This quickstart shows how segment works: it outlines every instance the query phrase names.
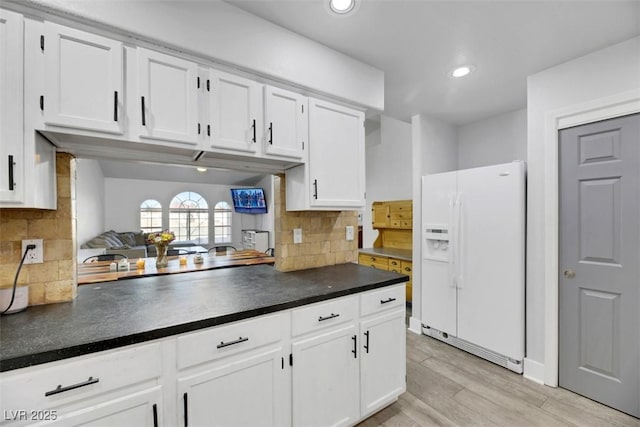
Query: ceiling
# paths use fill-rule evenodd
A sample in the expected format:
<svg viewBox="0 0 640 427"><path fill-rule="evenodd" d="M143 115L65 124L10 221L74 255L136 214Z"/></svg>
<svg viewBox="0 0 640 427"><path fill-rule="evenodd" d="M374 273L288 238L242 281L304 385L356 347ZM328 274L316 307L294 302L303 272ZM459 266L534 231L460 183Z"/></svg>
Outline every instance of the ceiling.
<svg viewBox="0 0 640 427"><path fill-rule="evenodd" d="M385 114L406 121L416 114L426 114L457 125L469 123L526 106L526 77L550 67L630 38L640 34L640 1L494 1L362 0L356 12L344 17L330 15L323 0L225 0L230 4L385 71ZM450 69L462 64L473 64L476 71L465 78L454 79L447 76Z"/></svg>
<svg viewBox="0 0 640 427"><path fill-rule="evenodd" d="M104 177L113 178L166 181L175 182L198 183L237 186L255 186L264 176L264 174L249 173L213 168L209 168L204 172L198 172L194 166L161 165L152 163L134 162L130 162L115 160L99 160Z"/></svg>

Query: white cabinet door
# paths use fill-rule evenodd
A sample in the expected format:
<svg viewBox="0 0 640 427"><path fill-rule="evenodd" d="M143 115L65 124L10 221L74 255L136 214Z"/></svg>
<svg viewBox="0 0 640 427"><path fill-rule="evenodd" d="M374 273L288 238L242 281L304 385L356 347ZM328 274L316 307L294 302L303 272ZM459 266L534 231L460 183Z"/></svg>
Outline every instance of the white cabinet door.
<svg viewBox="0 0 640 427"><path fill-rule="evenodd" d="M364 149L364 113L316 99L309 99L309 132L310 136L309 151L309 175L310 207L364 207L364 162L365 158Z"/></svg>
<svg viewBox="0 0 640 427"><path fill-rule="evenodd" d="M140 112L139 120L141 137L194 145L198 145L198 88L197 84L198 74L197 64L168 55L138 47L138 63L139 71L137 104Z"/></svg>
<svg viewBox="0 0 640 427"><path fill-rule="evenodd" d="M56 420L52 422L45 422L37 425L80 427L78 426L91 427L132 426L147 427L156 427L161 425L162 388L158 386L144 391L125 395L112 399L60 416L56 416ZM40 411L46 415L51 416L51 411Z"/></svg>
<svg viewBox="0 0 640 427"><path fill-rule="evenodd" d="M215 70L210 70L210 85L209 106L211 113L211 124L210 146L214 148L222 148L253 153L257 151L258 142L262 137L261 127L259 121L259 104L260 91L257 83L251 80Z"/></svg>
<svg viewBox="0 0 640 427"><path fill-rule="evenodd" d="M123 134L123 47L121 42L48 22L44 22L45 36L41 46L44 50L45 62L45 91L43 103L45 123L54 125L119 134Z"/></svg>
<svg viewBox="0 0 640 427"><path fill-rule="evenodd" d="M363 417L373 413L395 400L406 388L405 378L406 374L405 350L405 310L402 309L361 322L360 335L362 341L361 350L361 413Z"/></svg>
<svg viewBox="0 0 640 427"><path fill-rule="evenodd" d="M286 401L289 397L286 383L282 349L278 348L253 356L240 355L216 364L213 368L178 380L178 411L180 419L175 421L180 425L213 427L214 426L228 427L235 426L280 426L289 424Z"/></svg>
<svg viewBox="0 0 640 427"><path fill-rule="evenodd" d="M353 425L359 418L359 352L357 331L354 324L343 328L292 343L293 365L292 370L293 426L316 426L320 427Z"/></svg>
<svg viewBox="0 0 640 427"><path fill-rule="evenodd" d="M265 153L272 155L284 156L302 160L304 157L305 149L308 139L307 114L307 98L299 94L270 86L264 86L264 129Z"/></svg>
<svg viewBox="0 0 640 427"><path fill-rule="evenodd" d="M0 202L19 202L23 200L24 183L23 174L23 75L23 18L20 14L0 9L0 169Z"/></svg>

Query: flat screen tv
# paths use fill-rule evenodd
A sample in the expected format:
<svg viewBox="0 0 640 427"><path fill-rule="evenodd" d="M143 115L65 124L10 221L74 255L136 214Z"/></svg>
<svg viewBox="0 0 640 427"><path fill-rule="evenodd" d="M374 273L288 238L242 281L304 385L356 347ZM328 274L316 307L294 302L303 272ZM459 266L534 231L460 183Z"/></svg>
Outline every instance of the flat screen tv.
<svg viewBox="0 0 640 427"><path fill-rule="evenodd" d="M259 214L267 213L267 207L264 192L262 188L239 188L237 189L231 189L231 192L235 213Z"/></svg>

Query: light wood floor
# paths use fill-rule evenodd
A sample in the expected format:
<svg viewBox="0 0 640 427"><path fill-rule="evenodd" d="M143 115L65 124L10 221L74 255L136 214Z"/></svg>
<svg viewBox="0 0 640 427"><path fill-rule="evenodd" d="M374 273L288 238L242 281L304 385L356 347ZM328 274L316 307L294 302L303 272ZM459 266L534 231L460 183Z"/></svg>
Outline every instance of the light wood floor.
<svg viewBox="0 0 640 427"><path fill-rule="evenodd" d="M417 335L407 331L407 392L402 395L397 402L361 423L358 427L386 426L390 427L431 426L588 426L627 426L640 427L640 420L560 388L553 388L540 385L498 366L429 337Z"/></svg>

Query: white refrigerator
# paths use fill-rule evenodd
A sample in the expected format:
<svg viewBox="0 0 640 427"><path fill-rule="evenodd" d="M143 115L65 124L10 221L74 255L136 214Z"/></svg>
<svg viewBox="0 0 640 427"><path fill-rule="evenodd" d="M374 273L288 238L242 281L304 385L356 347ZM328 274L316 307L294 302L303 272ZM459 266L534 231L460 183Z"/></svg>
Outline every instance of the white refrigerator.
<svg viewBox="0 0 640 427"><path fill-rule="evenodd" d="M525 162L517 161L512 163L422 176L422 264L421 283L423 332L427 334L517 372L522 373L525 338Z"/></svg>

